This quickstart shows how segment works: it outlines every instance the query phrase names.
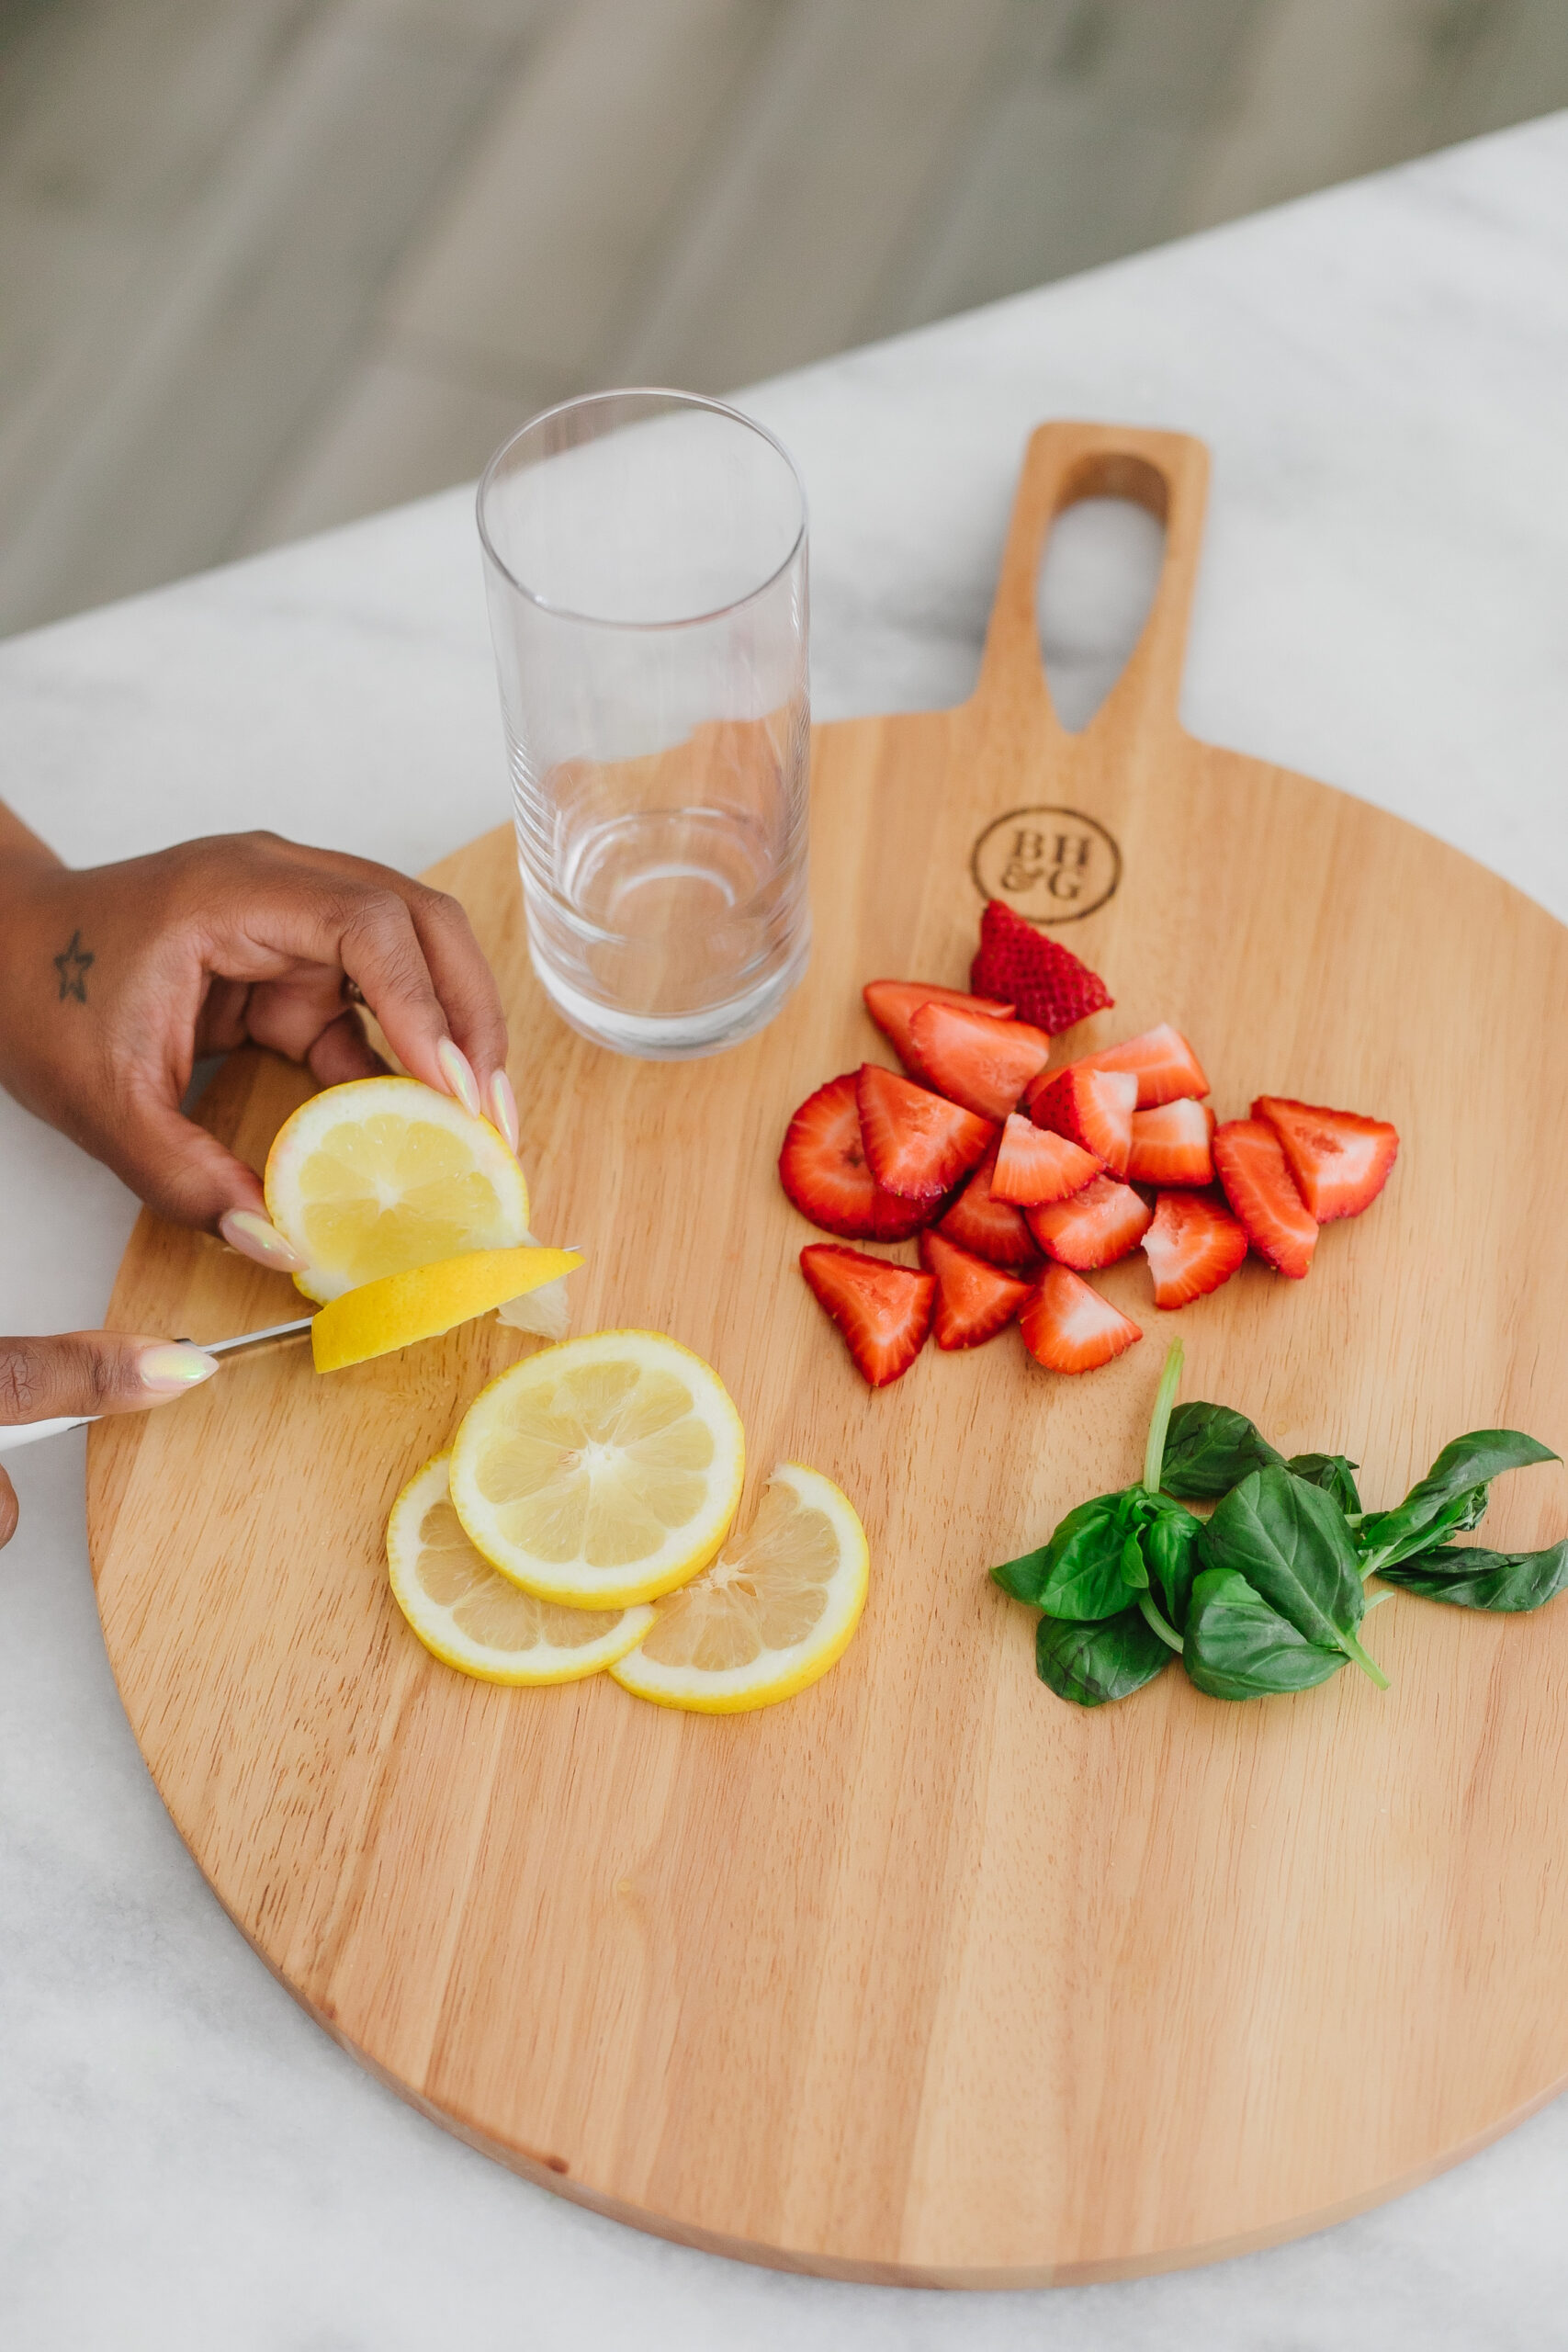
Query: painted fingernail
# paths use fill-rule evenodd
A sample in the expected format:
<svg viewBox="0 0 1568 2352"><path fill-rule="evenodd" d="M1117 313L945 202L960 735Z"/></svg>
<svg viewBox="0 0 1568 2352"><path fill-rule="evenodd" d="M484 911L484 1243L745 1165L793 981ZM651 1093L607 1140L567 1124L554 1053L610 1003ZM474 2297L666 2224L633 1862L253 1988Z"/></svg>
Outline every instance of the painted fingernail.
<svg viewBox="0 0 1568 2352"><path fill-rule="evenodd" d="M236 1209L229 1211L219 1220L219 1233L230 1246L251 1260L276 1272L297 1272L304 1271L307 1262L262 1214Z"/></svg>
<svg viewBox="0 0 1568 2352"><path fill-rule="evenodd" d="M220 1368L218 1359L201 1349L187 1342L170 1342L144 1349L137 1358L137 1370L141 1385L149 1390L171 1394L194 1386L210 1377Z"/></svg>
<svg viewBox="0 0 1568 2352"><path fill-rule="evenodd" d="M517 1108L513 1090L504 1069L497 1069L491 1080L489 1090L492 1123L503 1136L514 1156L519 1147L519 1127Z"/></svg>
<svg viewBox="0 0 1568 2352"><path fill-rule="evenodd" d="M477 1118L481 1115L480 1098L476 1076L467 1057L450 1038L444 1038L437 1048L436 1060L451 1093L469 1114Z"/></svg>

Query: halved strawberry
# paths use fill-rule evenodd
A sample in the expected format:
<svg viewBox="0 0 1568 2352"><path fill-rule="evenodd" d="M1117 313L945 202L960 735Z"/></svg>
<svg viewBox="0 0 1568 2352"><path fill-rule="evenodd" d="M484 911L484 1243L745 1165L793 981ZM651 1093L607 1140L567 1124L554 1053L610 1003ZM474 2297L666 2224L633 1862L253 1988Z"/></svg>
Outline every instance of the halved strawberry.
<svg viewBox="0 0 1568 2352"><path fill-rule="evenodd" d="M1104 1174L1066 1201L1025 1211L1026 1222L1048 1257L1081 1272L1097 1270L1117 1261L1135 1248L1151 1223L1153 1210L1137 1192Z"/></svg>
<svg viewBox="0 0 1568 2352"><path fill-rule="evenodd" d="M1131 1148L1126 1173L1132 1182L1190 1188L1207 1186L1214 1181L1210 1143L1216 1123L1212 1108L1195 1100L1186 1097L1146 1111L1134 1111L1131 1124Z"/></svg>
<svg viewBox="0 0 1568 2352"><path fill-rule="evenodd" d="M1097 1157L1063 1135L1036 1126L1029 1117L1014 1112L1006 1119L991 1181L992 1198L1023 1206L1040 1205L1063 1200L1081 1190L1101 1171Z"/></svg>
<svg viewBox="0 0 1568 2352"><path fill-rule="evenodd" d="M1261 1119L1224 1122L1216 1130L1212 1146L1215 1170L1230 1206L1242 1227L1253 1250L1278 1271L1293 1279L1303 1278L1309 1270L1319 1227L1299 1193L1275 1128Z"/></svg>
<svg viewBox="0 0 1568 2352"><path fill-rule="evenodd" d="M1130 1073L1101 1072L1075 1065L1033 1086L1026 1105L1035 1125L1064 1135L1094 1155L1114 1176L1127 1174L1137 1081Z"/></svg>
<svg viewBox="0 0 1568 2352"><path fill-rule="evenodd" d="M1079 958L1017 914L1005 902L992 899L983 912L979 949L971 968L971 988L980 994L1010 999L1018 1013L1026 1021L1055 1036L1095 1012L1111 1007L1114 1001L1101 979Z"/></svg>
<svg viewBox="0 0 1568 2352"><path fill-rule="evenodd" d="M1001 1121L1015 1108L1026 1086L1046 1066L1052 1041L1045 1033L1022 1023L1001 1020L948 1004L928 1003L917 1009L909 1025L915 1073L952 1101L986 1118Z"/></svg>
<svg viewBox="0 0 1568 2352"><path fill-rule="evenodd" d="M1013 1004L931 984L883 979L867 983L862 992L870 1017L894 1046L901 1059L911 1069L915 1067L908 1032L914 1013L927 1002L942 1002L990 1018L1010 1018L1014 1012Z"/></svg>
<svg viewBox="0 0 1568 2352"><path fill-rule="evenodd" d="M833 1244L807 1245L800 1253L801 1271L818 1300L840 1330L858 1370L874 1388L888 1384L905 1373L922 1347L931 1326L935 1288L932 1275Z"/></svg>
<svg viewBox="0 0 1568 2352"><path fill-rule="evenodd" d="M1077 1374L1095 1369L1113 1359L1144 1336L1139 1327L1064 1265L1050 1265L1020 1315L1021 1329L1028 1349L1043 1366L1061 1373Z"/></svg>
<svg viewBox="0 0 1568 2352"><path fill-rule="evenodd" d="M984 1154L996 1133L993 1124L878 1065L864 1064L857 1076L857 1099L863 1146L874 1180L886 1190L913 1200L935 1200L947 1192Z"/></svg>
<svg viewBox="0 0 1568 2352"><path fill-rule="evenodd" d="M867 1165L862 1139L856 1091L857 1072L834 1078L799 1106L789 1124L779 1160L780 1182L795 1208L820 1228L846 1238L892 1241L909 1238L932 1213L935 1204L914 1203L881 1189Z"/></svg>
<svg viewBox="0 0 1568 2352"><path fill-rule="evenodd" d="M920 1235L920 1259L936 1282L933 1330L938 1346L944 1350L968 1349L985 1343L1003 1329L1031 1295L1032 1284L998 1269L929 1229Z"/></svg>
<svg viewBox="0 0 1568 2352"><path fill-rule="evenodd" d="M1017 1271L1038 1269L1041 1255L1020 1209L994 1198L991 1183L998 1148L994 1144L936 1227L946 1238L997 1265Z"/></svg>
<svg viewBox="0 0 1568 2352"><path fill-rule="evenodd" d="M1247 1233L1212 1193L1168 1190L1160 1194L1152 1223L1142 1239L1154 1279L1155 1304L1162 1309L1174 1310L1217 1288L1235 1272L1248 1253Z"/></svg>
<svg viewBox="0 0 1568 2352"><path fill-rule="evenodd" d="M1142 1110L1156 1107L1177 1099L1202 1097L1210 1091L1209 1081L1190 1045L1172 1025L1165 1023L1119 1045L1102 1048L1078 1058L1071 1067L1131 1071L1138 1077L1137 1107Z"/></svg>
<svg viewBox="0 0 1568 2352"><path fill-rule="evenodd" d="M1291 1099L1261 1096L1252 1104L1252 1118L1265 1120L1274 1128L1304 1204L1318 1224L1361 1214L1383 1188L1397 1155L1400 1140L1393 1125L1360 1115L1303 1103Z"/></svg>

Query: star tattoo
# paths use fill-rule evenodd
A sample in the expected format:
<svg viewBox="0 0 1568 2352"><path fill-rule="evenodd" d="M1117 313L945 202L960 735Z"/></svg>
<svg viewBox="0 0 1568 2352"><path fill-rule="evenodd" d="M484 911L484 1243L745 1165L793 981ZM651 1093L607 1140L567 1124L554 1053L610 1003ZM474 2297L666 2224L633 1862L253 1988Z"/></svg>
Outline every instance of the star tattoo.
<svg viewBox="0 0 1568 2352"><path fill-rule="evenodd" d="M94 954L82 948L79 930L73 932L69 946L51 959L60 978L59 1001L73 999L84 1005L86 1001L85 975L96 959Z"/></svg>

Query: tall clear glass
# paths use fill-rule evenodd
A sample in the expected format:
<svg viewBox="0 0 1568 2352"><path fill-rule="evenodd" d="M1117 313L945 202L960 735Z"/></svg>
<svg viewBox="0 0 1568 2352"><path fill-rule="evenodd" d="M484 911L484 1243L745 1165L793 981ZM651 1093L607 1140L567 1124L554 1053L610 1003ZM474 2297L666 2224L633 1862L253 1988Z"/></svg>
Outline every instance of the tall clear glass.
<svg viewBox="0 0 1568 2352"><path fill-rule="evenodd" d="M716 1053L770 1022L804 972L809 953L808 832L807 520L801 481L783 447L753 421L717 402L662 390L627 390L574 400L528 423L492 457L479 487L479 522L508 747L531 961L553 1004L580 1033L621 1053L668 1060Z"/></svg>

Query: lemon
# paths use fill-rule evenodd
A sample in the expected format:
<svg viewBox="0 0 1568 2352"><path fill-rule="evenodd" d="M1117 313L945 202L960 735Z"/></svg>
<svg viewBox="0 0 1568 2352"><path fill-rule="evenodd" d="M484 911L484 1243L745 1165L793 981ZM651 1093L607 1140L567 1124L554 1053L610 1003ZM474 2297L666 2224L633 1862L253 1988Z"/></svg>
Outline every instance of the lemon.
<svg viewBox="0 0 1568 2352"><path fill-rule="evenodd" d="M458 1517L475 1545L492 1566L540 1598L587 1608L623 1608L668 1591L705 1566L724 1539L739 1497L744 1467L744 1435L734 1406L713 1370L678 1342L655 1333L617 1330L581 1337L544 1350L502 1374L479 1396L459 1425L453 1447L451 1494Z"/></svg>
<svg viewBox="0 0 1568 2352"><path fill-rule="evenodd" d="M822 1676L840 1658L859 1622L867 1593L869 1556L863 1527L845 1495L820 1473L786 1462L775 1467L748 1533L729 1541L702 1575L655 1605L653 1628L611 1668L614 1678L635 1695L664 1705L706 1713L730 1713L760 1707L791 1697Z"/></svg>
<svg viewBox="0 0 1568 2352"><path fill-rule="evenodd" d="M398 1497L388 1523L387 1544L392 1593L421 1643L446 1663L478 1678L506 1684L544 1684L581 1679L600 1671L633 1646L652 1622L650 1607L592 1612L539 1600L493 1571L474 1550L457 1520L448 1497L448 1453L429 1461Z"/></svg>
<svg viewBox="0 0 1568 2352"><path fill-rule="evenodd" d="M295 1283L307 1296L322 1303L386 1276L468 1252L514 1249L527 1233L528 1198L521 1167L498 1131L449 1098L409 1078L382 1077L354 1081L323 1091L305 1102L278 1131L268 1155L264 1182L267 1213L276 1227L310 1263Z"/></svg>
<svg viewBox="0 0 1568 2352"><path fill-rule="evenodd" d="M577 1253L533 1246L505 1250L481 1250L389 1275L345 1293L321 1307L311 1322L312 1352L317 1372L337 1370L439 1335L571 1272L583 1261Z"/></svg>

